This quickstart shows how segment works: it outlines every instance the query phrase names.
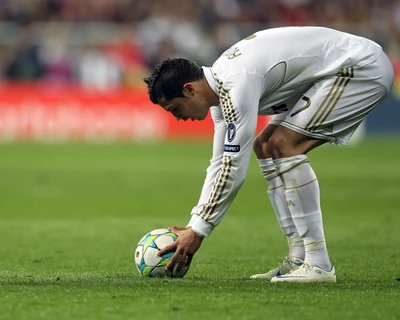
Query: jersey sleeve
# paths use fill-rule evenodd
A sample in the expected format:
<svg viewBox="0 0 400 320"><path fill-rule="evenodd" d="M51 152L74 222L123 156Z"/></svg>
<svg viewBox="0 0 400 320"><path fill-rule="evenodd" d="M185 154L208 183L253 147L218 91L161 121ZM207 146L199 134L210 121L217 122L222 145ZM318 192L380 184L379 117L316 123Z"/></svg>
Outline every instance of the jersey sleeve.
<svg viewBox="0 0 400 320"><path fill-rule="evenodd" d="M217 80L217 87L220 97L220 109L212 114L215 126L213 154L198 204L192 209L192 217L188 225L197 233L207 238L221 220L232 203L245 180L250 159L257 124L258 106L262 82L257 75L251 75L244 73L231 78L225 83Z"/></svg>

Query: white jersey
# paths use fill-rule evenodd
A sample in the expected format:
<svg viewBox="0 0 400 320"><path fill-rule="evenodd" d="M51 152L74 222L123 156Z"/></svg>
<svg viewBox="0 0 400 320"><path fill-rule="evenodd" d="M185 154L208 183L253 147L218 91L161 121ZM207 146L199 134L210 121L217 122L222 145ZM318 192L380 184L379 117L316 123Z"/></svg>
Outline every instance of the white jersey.
<svg viewBox="0 0 400 320"><path fill-rule="evenodd" d="M322 27L286 27L260 31L239 42L224 52L211 68L202 67L208 84L220 98L220 105L211 108L211 115L215 125L213 154L198 204L192 209L192 218L188 224L195 231L205 236L209 235L225 214L243 183L247 172L257 125L258 115L269 115L287 112L317 80L335 76L341 70L352 67L362 67L372 63L381 55L383 49L377 44L364 38Z"/></svg>

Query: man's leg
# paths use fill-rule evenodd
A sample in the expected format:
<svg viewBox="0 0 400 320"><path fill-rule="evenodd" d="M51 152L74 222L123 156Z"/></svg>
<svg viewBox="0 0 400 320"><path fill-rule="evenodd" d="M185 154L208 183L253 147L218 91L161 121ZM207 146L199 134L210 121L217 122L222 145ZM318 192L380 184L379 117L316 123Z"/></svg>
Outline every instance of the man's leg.
<svg viewBox="0 0 400 320"><path fill-rule="evenodd" d="M303 239L305 248L305 257L303 266L291 272L286 275L278 276L272 279L273 282L285 281L296 282L312 282L317 281L336 282L336 278L334 270L329 258L326 246L320 203L320 194L318 182L315 174L305 153L327 141L307 137L284 127L280 127L275 130L273 135L269 141L268 148L269 152L273 159L277 174L282 180L284 187L284 196L294 224L301 238Z"/></svg>
<svg viewBox="0 0 400 320"><path fill-rule="evenodd" d="M315 174L308 161L307 152L328 141L338 144L345 145L361 122L374 110L387 95L393 83L394 73L390 60L383 52L376 61L366 66L354 66L342 68L332 77L320 79L313 84L296 103L284 119L279 118L280 122L272 122L278 126L268 142L268 150L274 161L278 175L282 179L285 189L285 197L290 209L292 218L300 235L304 238L305 248L305 260L303 265L286 275L273 278L272 282L288 281L293 282L308 282L323 281L336 282L336 276L333 267L329 269L331 265L326 248L319 197L319 188Z"/></svg>
<svg viewBox="0 0 400 320"><path fill-rule="evenodd" d="M299 267L303 262L305 254L303 240L298 233L285 200L284 189L282 181L276 172L273 160L268 152L267 144L270 137L278 126L274 125L268 125L256 138L254 144L254 152L256 153L261 170L268 184L268 195L273 208L282 231L287 238L289 249L289 253L280 266L271 270L266 273L253 275L251 279L271 279L277 275L285 274L295 268Z"/></svg>

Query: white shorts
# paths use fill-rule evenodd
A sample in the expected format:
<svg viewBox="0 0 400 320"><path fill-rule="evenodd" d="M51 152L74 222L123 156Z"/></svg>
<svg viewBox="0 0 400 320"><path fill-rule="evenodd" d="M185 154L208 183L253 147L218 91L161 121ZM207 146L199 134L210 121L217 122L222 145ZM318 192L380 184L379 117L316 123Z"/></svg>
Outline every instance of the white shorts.
<svg viewBox="0 0 400 320"><path fill-rule="evenodd" d="M382 53L376 61L366 66L360 67L356 65L352 67L341 69L336 76L319 79L289 111L274 116L269 123L286 127L301 134L315 138L329 141L336 144L346 144L361 122L379 105L389 92L394 80L394 72L392 64L386 54Z"/></svg>

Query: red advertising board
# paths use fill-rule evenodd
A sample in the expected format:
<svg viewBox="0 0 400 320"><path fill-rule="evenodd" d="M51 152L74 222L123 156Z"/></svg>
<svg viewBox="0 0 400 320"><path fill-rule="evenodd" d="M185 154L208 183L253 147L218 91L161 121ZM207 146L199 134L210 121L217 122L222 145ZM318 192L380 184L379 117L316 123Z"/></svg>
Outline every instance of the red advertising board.
<svg viewBox="0 0 400 320"><path fill-rule="evenodd" d="M213 133L213 124L210 117L202 121L177 121L168 113L150 102L144 89L138 90L120 88L106 91L88 90L81 87L73 86L42 84L6 84L0 85L0 139L15 140L22 139L37 140L133 140L196 139L211 138ZM268 117L259 117L259 131L267 124Z"/></svg>

